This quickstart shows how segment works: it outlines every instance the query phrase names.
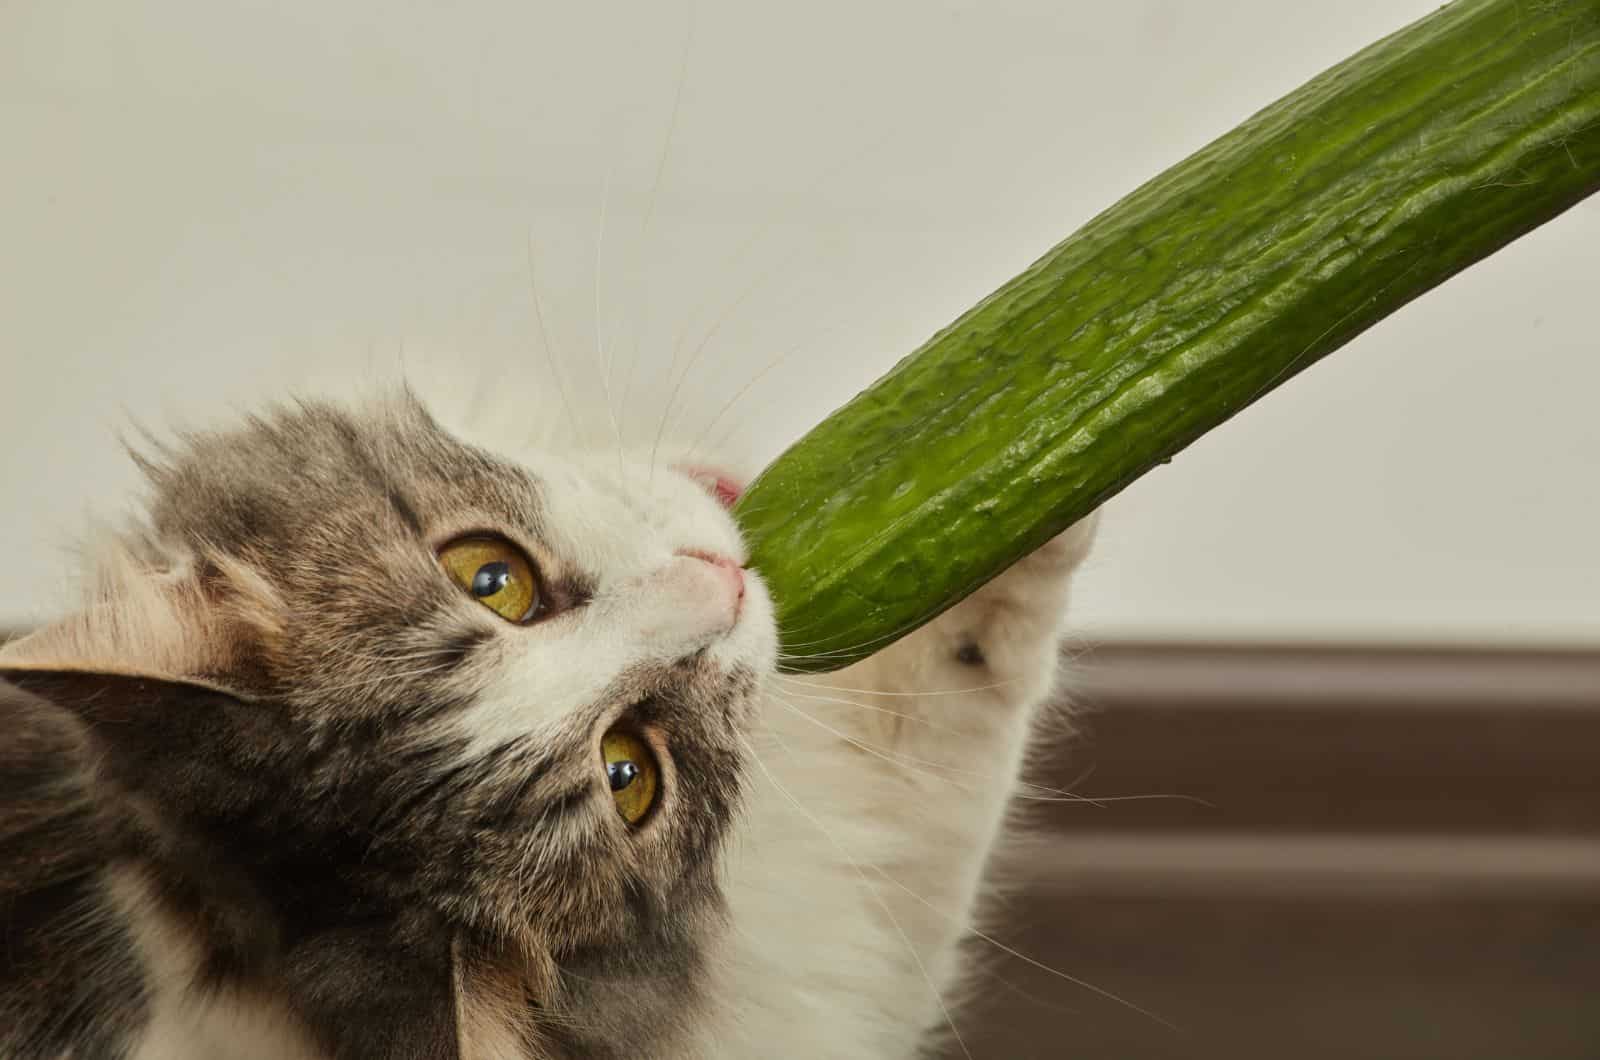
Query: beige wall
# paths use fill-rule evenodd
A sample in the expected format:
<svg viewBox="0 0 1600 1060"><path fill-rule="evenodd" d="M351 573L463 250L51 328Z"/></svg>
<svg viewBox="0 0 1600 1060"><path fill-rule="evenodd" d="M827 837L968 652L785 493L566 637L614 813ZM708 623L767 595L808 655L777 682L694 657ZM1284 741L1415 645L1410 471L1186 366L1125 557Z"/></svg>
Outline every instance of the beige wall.
<svg viewBox="0 0 1600 1060"><path fill-rule="evenodd" d="M597 382L596 301L607 347L641 352L622 424L645 436L661 414L674 339L722 324L689 376L681 424L691 435L764 369L725 420L758 455L769 455L1095 211L1316 71L1435 5L1427 0L1152 0L1104 5L1047 0L766 3L675 3L251 4L196 0L135 4L16 0L0 6L0 497L0 623L40 617L64 598L62 542L87 510L114 511L131 478L112 435L127 418L197 417L316 379L431 358L533 385L549 385L535 346L524 239L536 232L541 286L566 372ZM1600 204L1590 203L1427 297L1115 501L1079 611L1089 634L1363 636L1600 642L1599 369L1592 300L1600 280ZM668 128L672 144L653 209L647 195ZM685 39L689 58L675 124L671 115Z"/></svg>

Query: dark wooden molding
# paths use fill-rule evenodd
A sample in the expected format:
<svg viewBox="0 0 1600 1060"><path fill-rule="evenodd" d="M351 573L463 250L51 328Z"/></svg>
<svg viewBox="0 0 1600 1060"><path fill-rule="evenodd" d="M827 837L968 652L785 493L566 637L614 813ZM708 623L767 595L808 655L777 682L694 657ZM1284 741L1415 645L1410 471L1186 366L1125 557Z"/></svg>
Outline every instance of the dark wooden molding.
<svg viewBox="0 0 1600 1060"><path fill-rule="evenodd" d="M1509 897L1557 900L1600 898L1600 842L1582 838L1548 838L1495 835L1271 835L1236 833L1137 833L1094 832L1065 836L1015 859L1001 871L1014 878L1024 872L1037 890L1070 898L1092 896L1156 898L1251 897L1264 901L1425 899L1437 902L1466 902Z"/></svg>
<svg viewBox="0 0 1600 1060"><path fill-rule="evenodd" d="M1163 702L1190 707L1268 704L1279 707L1355 706L1421 709L1432 707L1503 709L1514 704L1600 712L1600 646L1542 649L1495 646L1453 646L1114 642L1069 655L1066 687L1075 699L1098 705Z"/></svg>
<svg viewBox="0 0 1600 1060"><path fill-rule="evenodd" d="M1182 796L1102 804L1040 803L1033 814L1053 830L1398 834L1491 832L1537 836L1600 836L1600 652L1328 647L1111 645L1071 661L1064 684L1077 712L1077 736L1070 746L1052 747L1034 780L1092 799L1138 796Z"/></svg>

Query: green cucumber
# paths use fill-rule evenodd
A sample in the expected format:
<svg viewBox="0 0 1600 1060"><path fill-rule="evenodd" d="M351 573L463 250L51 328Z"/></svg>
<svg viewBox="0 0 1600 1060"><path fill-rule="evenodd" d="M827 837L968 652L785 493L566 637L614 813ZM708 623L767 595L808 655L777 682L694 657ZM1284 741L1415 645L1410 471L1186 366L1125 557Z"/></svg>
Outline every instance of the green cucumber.
<svg viewBox="0 0 1600 1060"><path fill-rule="evenodd" d="M1212 428L1407 302L1600 188L1600 0L1458 0L1324 73L1115 204L923 346L780 456L749 488L735 509L776 602L787 669L832 670L865 656L933 617Z"/></svg>

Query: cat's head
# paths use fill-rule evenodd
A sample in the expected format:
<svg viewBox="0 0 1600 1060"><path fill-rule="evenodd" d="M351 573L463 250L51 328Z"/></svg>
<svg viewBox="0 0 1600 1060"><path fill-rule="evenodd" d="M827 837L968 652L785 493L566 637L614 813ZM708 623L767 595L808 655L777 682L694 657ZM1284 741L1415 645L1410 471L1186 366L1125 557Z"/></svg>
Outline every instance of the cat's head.
<svg viewBox="0 0 1600 1060"><path fill-rule="evenodd" d="M198 890L173 900L201 902L216 888L282 931L337 906L415 909L461 929L514 940L565 962L632 960L634 944L691 949L695 930L719 916L716 851L737 813L747 763L745 734L776 649L772 608L723 503L690 474L601 455L519 454L515 461L457 441L408 396L356 411L324 404L296 404L224 432L194 434L143 459L152 485L147 517L121 538L84 610L0 653L0 676L68 709L84 721L103 779L131 810L124 837ZM237 924L242 961L264 942Z"/></svg>

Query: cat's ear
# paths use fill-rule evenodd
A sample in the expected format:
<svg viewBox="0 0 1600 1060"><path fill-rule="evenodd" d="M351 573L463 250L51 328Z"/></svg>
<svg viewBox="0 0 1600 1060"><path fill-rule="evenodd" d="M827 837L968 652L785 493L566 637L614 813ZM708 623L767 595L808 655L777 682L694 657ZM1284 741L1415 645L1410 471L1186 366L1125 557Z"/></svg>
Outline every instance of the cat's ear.
<svg viewBox="0 0 1600 1060"><path fill-rule="evenodd" d="M0 648L0 667L100 674L114 684L125 684L124 678L183 680L204 685L184 675L239 675L271 650L282 633L286 608L265 578L247 563L222 553L172 547L152 537L96 531L86 544L85 597L80 606L47 625Z"/></svg>
<svg viewBox="0 0 1600 1060"><path fill-rule="evenodd" d="M282 719L277 711L207 684L121 671L32 666L0 656L0 681L76 719L99 774L126 791L140 793L167 815L185 816L197 807L254 804L273 798L276 771L272 764L281 757Z"/></svg>
<svg viewBox="0 0 1600 1060"><path fill-rule="evenodd" d="M742 495L747 484L743 478L725 468L701 464L675 464L678 470L693 480L724 507L731 510Z"/></svg>
<svg viewBox="0 0 1600 1060"><path fill-rule="evenodd" d="M171 728L171 720L239 705L240 701L226 691L206 684L128 672L32 665L0 658L0 679L67 712L92 730L104 729L109 743L145 727Z"/></svg>

